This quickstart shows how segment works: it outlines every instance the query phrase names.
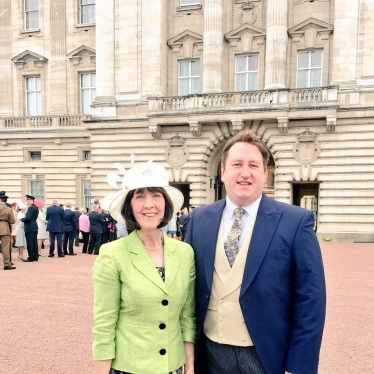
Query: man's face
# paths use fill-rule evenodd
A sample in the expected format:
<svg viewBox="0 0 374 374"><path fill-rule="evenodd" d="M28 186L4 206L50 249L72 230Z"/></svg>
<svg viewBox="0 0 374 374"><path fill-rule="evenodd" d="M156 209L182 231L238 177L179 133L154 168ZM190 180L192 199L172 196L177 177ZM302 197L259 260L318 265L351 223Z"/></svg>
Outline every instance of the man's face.
<svg viewBox="0 0 374 374"><path fill-rule="evenodd" d="M27 197L26 202L26 204L29 205L33 204L33 200L32 199L28 199Z"/></svg>
<svg viewBox="0 0 374 374"><path fill-rule="evenodd" d="M188 215L188 209L186 208L184 208L182 212L183 212L184 215Z"/></svg>
<svg viewBox="0 0 374 374"><path fill-rule="evenodd" d="M266 168L264 168L262 155L260 151L255 145L244 142L237 142L230 149L227 156L226 165L221 165L221 180L224 182L226 191L229 198L233 203L239 207L247 206L259 198L262 193L264 187L266 175Z"/></svg>

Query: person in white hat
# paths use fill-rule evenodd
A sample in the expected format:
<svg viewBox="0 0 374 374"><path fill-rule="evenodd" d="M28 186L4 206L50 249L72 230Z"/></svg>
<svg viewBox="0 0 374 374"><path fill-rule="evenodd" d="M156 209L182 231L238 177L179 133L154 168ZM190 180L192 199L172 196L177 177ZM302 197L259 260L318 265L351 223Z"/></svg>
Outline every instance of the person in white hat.
<svg viewBox="0 0 374 374"><path fill-rule="evenodd" d="M183 196L179 190L169 186L167 170L153 161L135 166L126 173L123 182L124 189L103 200L103 204L108 203L111 216L117 221L122 222L132 231L130 236L102 245L93 268L94 300L93 356L97 374L143 373L141 374L193 373L194 344L196 335L195 316L195 270L193 250L189 245L168 237L161 230L173 216L173 212L179 210L183 203Z"/></svg>

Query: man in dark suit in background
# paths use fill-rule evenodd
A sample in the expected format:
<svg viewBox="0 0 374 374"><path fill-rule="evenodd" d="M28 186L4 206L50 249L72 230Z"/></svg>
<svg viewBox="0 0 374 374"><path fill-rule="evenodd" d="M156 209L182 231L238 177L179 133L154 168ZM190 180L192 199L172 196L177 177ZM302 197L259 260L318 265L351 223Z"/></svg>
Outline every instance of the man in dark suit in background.
<svg viewBox="0 0 374 374"><path fill-rule="evenodd" d="M102 241L103 225L104 221L101 215L101 211L100 207L97 203L93 208L93 211L89 213L90 229L89 234L90 232L90 237L88 249L88 254L92 254L93 250L95 255L99 255L99 249L101 245Z"/></svg>
<svg viewBox="0 0 374 374"><path fill-rule="evenodd" d="M188 225L190 218L189 214L188 213L188 209L189 208L185 207L182 209L182 213L179 218L179 225L181 233L181 241L185 241L186 233L187 233Z"/></svg>
<svg viewBox="0 0 374 374"><path fill-rule="evenodd" d="M48 233L49 231L50 240L50 244L49 257L54 257L55 239L57 239L57 247L58 257L64 257L62 250L62 236L64 229L63 223L64 221L64 210L58 204L58 200L53 200L53 205L47 208L46 219L48 221L47 228Z"/></svg>
<svg viewBox="0 0 374 374"><path fill-rule="evenodd" d="M245 130L237 134L226 143L222 154L221 175L227 194L226 199L196 209L191 213L186 240L195 250L196 270L197 335L195 374L231 374L235 373L250 374L316 374L318 370L319 355L324 325L326 301L324 273L319 243L313 230L314 217L312 212L298 207L273 200L263 194L269 157L268 149L251 131Z"/></svg>
<svg viewBox="0 0 374 374"><path fill-rule="evenodd" d="M76 218L75 214L72 210L72 205L69 201L66 205L66 209L64 211L64 223L63 221L64 228L64 232L63 247L64 255L68 255L71 256L76 255L74 252L73 248L75 236L76 228L77 224L76 223ZM67 251L67 246L69 246L69 254Z"/></svg>
<svg viewBox="0 0 374 374"><path fill-rule="evenodd" d="M25 217L20 220L24 222L24 228L27 246L28 254L28 258L22 261L27 262L31 262L38 261L39 253L38 255L38 250L37 235L38 231L37 220L39 213L38 209L34 203L35 197L30 195L26 195L26 203L28 206Z"/></svg>
<svg viewBox="0 0 374 374"><path fill-rule="evenodd" d="M79 235L80 231L79 226L79 218L81 214L81 213L78 206L76 206L74 212L76 218L76 222L75 239L75 246L78 247L79 247L80 242L79 239Z"/></svg>
<svg viewBox="0 0 374 374"><path fill-rule="evenodd" d="M101 212L101 216L103 220L103 227L102 240L102 244L104 244L108 242L109 240L109 233L108 228L109 214L105 211L104 210Z"/></svg>

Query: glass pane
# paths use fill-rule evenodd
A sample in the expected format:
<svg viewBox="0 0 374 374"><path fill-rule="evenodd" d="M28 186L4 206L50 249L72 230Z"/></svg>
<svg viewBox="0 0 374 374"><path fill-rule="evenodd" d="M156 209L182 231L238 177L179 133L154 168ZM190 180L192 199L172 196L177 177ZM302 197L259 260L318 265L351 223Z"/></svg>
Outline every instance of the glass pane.
<svg viewBox="0 0 374 374"><path fill-rule="evenodd" d="M96 87L96 73L92 73L91 76L91 87Z"/></svg>
<svg viewBox="0 0 374 374"><path fill-rule="evenodd" d="M258 69L258 56L256 55L252 56L248 56L248 71L257 71Z"/></svg>
<svg viewBox="0 0 374 374"><path fill-rule="evenodd" d="M25 10L26 12L31 11L38 10L38 0L25 0Z"/></svg>
<svg viewBox="0 0 374 374"><path fill-rule="evenodd" d="M26 29L34 29L38 28L38 11L32 11L34 12L30 12L26 13Z"/></svg>
<svg viewBox="0 0 374 374"><path fill-rule="evenodd" d="M311 70L310 81L310 87L320 87L321 85L321 69L313 69Z"/></svg>
<svg viewBox="0 0 374 374"><path fill-rule="evenodd" d="M41 94L40 92L36 92L36 115L40 115L42 114L41 107Z"/></svg>
<svg viewBox="0 0 374 374"><path fill-rule="evenodd" d="M180 79L179 95L183 96L184 95L188 95L189 93L189 80L187 79Z"/></svg>
<svg viewBox="0 0 374 374"><path fill-rule="evenodd" d="M35 89L39 91L41 90L40 79L40 77L35 77Z"/></svg>
<svg viewBox="0 0 374 374"><path fill-rule="evenodd" d="M242 91L246 91L246 85L245 78L246 74L236 74L236 91L240 92Z"/></svg>
<svg viewBox="0 0 374 374"><path fill-rule="evenodd" d="M317 50L312 52L311 53L311 67L322 67L322 50Z"/></svg>
<svg viewBox="0 0 374 374"><path fill-rule="evenodd" d="M35 88L35 82L34 77L28 77L30 78L26 78L26 90L29 91L34 90Z"/></svg>
<svg viewBox="0 0 374 374"><path fill-rule="evenodd" d="M303 68L307 68L309 65L309 52L299 52L298 55L298 67L299 69Z"/></svg>
<svg viewBox="0 0 374 374"><path fill-rule="evenodd" d="M34 116L36 115L35 104L36 99L35 98L36 93L34 92L27 94L27 115L30 116Z"/></svg>
<svg viewBox="0 0 374 374"><path fill-rule="evenodd" d="M196 4L200 4L200 0L181 0L181 5L183 6Z"/></svg>
<svg viewBox="0 0 374 374"><path fill-rule="evenodd" d="M236 72L241 72L246 71L246 56L237 56L236 59Z"/></svg>
<svg viewBox="0 0 374 374"><path fill-rule="evenodd" d="M82 5L81 8L81 22L84 23L91 23L95 22L95 5Z"/></svg>
<svg viewBox="0 0 374 374"><path fill-rule="evenodd" d="M181 61L179 65L180 65L180 71L179 75L180 77L184 77L189 75L189 61Z"/></svg>
<svg viewBox="0 0 374 374"><path fill-rule="evenodd" d="M308 87L308 75L309 71L307 70L301 70L303 71L298 71L297 78L297 88L304 88Z"/></svg>
<svg viewBox="0 0 374 374"><path fill-rule="evenodd" d="M96 96L96 89L92 89L91 92L91 103L95 100Z"/></svg>
<svg viewBox="0 0 374 374"><path fill-rule="evenodd" d="M200 74L200 61L198 60L194 61L191 61L191 76L199 76Z"/></svg>
<svg viewBox="0 0 374 374"><path fill-rule="evenodd" d="M191 81L191 92L189 93L194 94L198 94L200 91L200 78L192 78Z"/></svg>
<svg viewBox="0 0 374 374"><path fill-rule="evenodd" d="M81 74L81 86L82 88L86 87L90 87L89 76L89 74Z"/></svg>
<svg viewBox="0 0 374 374"><path fill-rule="evenodd" d="M82 90L82 114L90 114L90 110L91 100L90 90Z"/></svg>
<svg viewBox="0 0 374 374"><path fill-rule="evenodd" d="M257 90L258 88L258 73L248 73L248 91Z"/></svg>

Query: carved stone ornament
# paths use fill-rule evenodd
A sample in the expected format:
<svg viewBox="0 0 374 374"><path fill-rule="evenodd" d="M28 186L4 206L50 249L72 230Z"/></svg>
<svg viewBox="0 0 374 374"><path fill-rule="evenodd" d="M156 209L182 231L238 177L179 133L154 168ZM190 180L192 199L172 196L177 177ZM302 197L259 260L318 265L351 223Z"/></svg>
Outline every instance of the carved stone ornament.
<svg viewBox="0 0 374 374"><path fill-rule="evenodd" d="M321 152L321 147L317 139L317 134L313 133L309 129L305 129L307 130L301 133L297 137L298 139L293 148L293 155L296 161L305 167L306 167L312 163L317 160Z"/></svg>
<svg viewBox="0 0 374 374"><path fill-rule="evenodd" d="M169 146L167 146L165 153L167 162L174 167L179 167L186 163L188 159L189 155L189 151L185 143L186 139L182 138L177 134L169 139Z"/></svg>
<svg viewBox="0 0 374 374"><path fill-rule="evenodd" d="M254 24L256 21L257 17L254 10L255 6L253 3L248 0L247 2L243 4L239 10L239 16L238 20L240 25L246 24L247 23Z"/></svg>

